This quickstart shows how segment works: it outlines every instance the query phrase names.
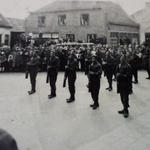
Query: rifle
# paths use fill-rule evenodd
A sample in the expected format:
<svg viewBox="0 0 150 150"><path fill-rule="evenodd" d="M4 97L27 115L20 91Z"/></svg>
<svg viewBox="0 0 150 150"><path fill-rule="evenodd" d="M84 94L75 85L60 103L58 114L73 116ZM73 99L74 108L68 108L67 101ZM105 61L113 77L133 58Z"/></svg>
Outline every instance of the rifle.
<svg viewBox="0 0 150 150"><path fill-rule="evenodd" d="M25 79L28 79L29 69L28 70L28 65L26 66Z"/></svg>
<svg viewBox="0 0 150 150"><path fill-rule="evenodd" d="M26 71L25 75L25 79L28 79L28 71Z"/></svg>
<svg viewBox="0 0 150 150"><path fill-rule="evenodd" d="M64 77L63 86L64 89L66 87L66 83L67 77Z"/></svg>
<svg viewBox="0 0 150 150"><path fill-rule="evenodd" d="M49 70L47 70L47 72L46 83L49 83Z"/></svg>

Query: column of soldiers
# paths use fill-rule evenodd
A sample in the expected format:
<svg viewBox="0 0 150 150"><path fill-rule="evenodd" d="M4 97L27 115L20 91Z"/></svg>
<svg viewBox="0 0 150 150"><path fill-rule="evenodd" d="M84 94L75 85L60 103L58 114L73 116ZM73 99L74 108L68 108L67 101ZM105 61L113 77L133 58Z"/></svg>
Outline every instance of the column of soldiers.
<svg viewBox="0 0 150 150"><path fill-rule="evenodd" d="M140 52L130 47L127 49L123 47L119 49L115 48L99 47L93 47L92 50L89 47L85 52L84 65L85 75L87 75L88 82L87 86L94 103L89 106L94 110L99 107L99 99L100 83L102 72L103 70L108 82L108 88L106 88L110 93L113 89L113 85L112 87L113 80L117 81L117 91L120 95L120 98L123 106L122 110L118 111L119 114L123 114L126 119L129 115L129 95L133 93L132 83L138 84L138 69L139 64ZM66 85L66 81L68 78L68 86L70 97L66 101L67 103L71 103L75 101L75 82L77 77L76 72L78 68L78 64L77 51L75 48L70 48L67 54L67 60L65 66L65 71L64 76L63 87L67 86ZM47 84L49 81L51 91L47 98L51 99L56 97L56 84L58 72L60 64L60 60L57 53L55 48L53 47L51 50L47 60ZM31 87L31 91L28 92L30 95L36 93L36 78L38 70L39 61L39 57L36 53L32 51L29 59L27 65L27 71L30 75ZM149 65L150 57L150 52L148 49L146 52L147 59ZM146 79L150 79L150 66L147 65L148 78ZM134 76L134 82L131 81Z"/></svg>

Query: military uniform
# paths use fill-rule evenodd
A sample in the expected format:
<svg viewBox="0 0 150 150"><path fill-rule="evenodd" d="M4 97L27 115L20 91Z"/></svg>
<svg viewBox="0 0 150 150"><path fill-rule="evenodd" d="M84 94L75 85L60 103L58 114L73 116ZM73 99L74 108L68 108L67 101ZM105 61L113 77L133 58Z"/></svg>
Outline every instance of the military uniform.
<svg viewBox="0 0 150 150"><path fill-rule="evenodd" d="M70 94L70 98L68 99L67 100L68 103L73 102L75 99L75 85L76 77L76 73L78 62L76 56L73 54L71 54L68 58L68 62L66 68L66 73L68 80L68 85Z"/></svg>
<svg viewBox="0 0 150 150"><path fill-rule="evenodd" d="M99 107L98 96L99 96L100 84L100 80L102 72L102 67L100 63L96 60L94 63L93 61L89 67L89 89L91 93L92 98L94 102L94 104L89 106L93 107L93 109L97 109L95 108Z"/></svg>
<svg viewBox="0 0 150 150"><path fill-rule="evenodd" d="M130 65L128 64L119 64L118 68L117 69L117 93L120 93L121 101L123 105L123 110L119 111L120 114L124 114L124 117L128 117L128 112L129 102L130 86L130 82L132 81L130 81L132 74L132 69Z"/></svg>
<svg viewBox="0 0 150 150"><path fill-rule="evenodd" d="M115 61L113 56L111 52L108 51L106 54L106 60L105 71L109 86L109 87L105 89L111 91L112 89L112 81L113 75L115 71Z"/></svg>
<svg viewBox="0 0 150 150"><path fill-rule="evenodd" d="M51 94L47 97L51 98L56 97L56 82L58 73L59 65L59 59L55 54L51 56L50 57L48 61L48 67L47 67L49 82L50 80Z"/></svg>
<svg viewBox="0 0 150 150"><path fill-rule="evenodd" d="M139 61L139 57L134 53L133 52L131 59L130 64L132 68L132 74L134 78L135 82L134 80L134 83L138 83L138 73Z"/></svg>
<svg viewBox="0 0 150 150"><path fill-rule="evenodd" d="M27 71L29 72L31 85L31 91L30 91L27 93L32 94L36 92L36 79L39 67L39 56L34 52L35 53L31 55L27 64Z"/></svg>

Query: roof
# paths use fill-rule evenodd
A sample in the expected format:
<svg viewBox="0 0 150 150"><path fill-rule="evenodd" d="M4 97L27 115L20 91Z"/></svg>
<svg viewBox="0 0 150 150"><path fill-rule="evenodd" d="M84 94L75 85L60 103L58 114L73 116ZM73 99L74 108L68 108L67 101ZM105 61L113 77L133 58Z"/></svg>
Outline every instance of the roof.
<svg viewBox="0 0 150 150"><path fill-rule="evenodd" d="M7 28L11 28L11 26L7 19L1 14L0 15L0 27Z"/></svg>
<svg viewBox="0 0 150 150"><path fill-rule="evenodd" d="M25 20L21 19L13 18L7 18L12 27L12 31L15 32L24 32L25 30L25 25L24 27Z"/></svg>
<svg viewBox="0 0 150 150"><path fill-rule="evenodd" d="M121 6L110 1L93 1L95 0L87 1L81 1L73 0L70 0L66 1L56 1L32 13L41 13L54 12L71 11L79 10L96 9L103 9L104 11L107 15L107 19L109 23L113 24L125 25L134 26L138 27L139 25L133 21L121 7Z"/></svg>

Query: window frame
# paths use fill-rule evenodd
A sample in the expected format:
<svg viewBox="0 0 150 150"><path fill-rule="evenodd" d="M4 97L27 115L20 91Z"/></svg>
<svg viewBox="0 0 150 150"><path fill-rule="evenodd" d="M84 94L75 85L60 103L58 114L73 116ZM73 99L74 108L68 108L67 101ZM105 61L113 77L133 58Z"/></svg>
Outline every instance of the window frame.
<svg viewBox="0 0 150 150"><path fill-rule="evenodd" d="M46 25L46 16L38 16L38 27L45 27Z"/></svg>
<svg viewBox="0 0 150 150"><path fill-rule="evenodd" d="M66 23L67 15L65 14L61 14L59 15L58 16L58 25L61 26L66 26L67 24ZM61 18L63 18L63 24L60 22L62 22Z"/></svg>
<svg viewBox="0 0 150 150"><path fill-rule="evenodd" d="M80 26L89 26L90 24L90 15L87 13L83 13L85 14L81 14L80 17ZM87 24L86 23L85 24L86 20L82 20L85 19L84 15L85 16L87 17ZM84 21L84 22L83 23L83 21Z"/></svg>

